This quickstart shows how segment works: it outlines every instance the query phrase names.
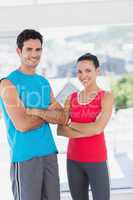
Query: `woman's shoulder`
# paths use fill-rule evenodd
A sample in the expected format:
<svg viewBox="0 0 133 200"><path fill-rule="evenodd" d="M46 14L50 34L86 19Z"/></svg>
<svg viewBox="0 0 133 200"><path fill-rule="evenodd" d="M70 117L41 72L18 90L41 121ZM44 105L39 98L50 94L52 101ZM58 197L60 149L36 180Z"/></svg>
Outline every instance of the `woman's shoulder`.
<svg viewBox="0 0 133 200"><path fill-rule="evenodd" d="M105 97L111 97L112 99L113 95L112 91L101 89L99 89L99 93L98 91L99 95L101 95Z"/></svg>
<svg viewBox="0 0 133 200"><path fill-rule="evenodd" d="M72 98L77 97L78 93L78 91L75 91L71 93L67 98L67 99L71 101Z"/></svg>
<svg viewBox="0 0 133 200"><path fill-rule="evenodd" d="M76 91L72 92L69 96L66 97L65 101L65 105L71 104L71 101L76 97L77 97L78 92Z"/></svg>
<svg viewBox="0 0 133 200"><path fill-rule="evenodd" d="M114 96L112 92L110 91L105 91L104 89L104 94L102 100L103 105L104 104L109 104L107 103L112 104L114 103Z"/></svg>
<svg viewBox="0 0 133 200"><path fill-rule="evenodd" d="M112 98L110 99L114 98L112 91L109 91L103 90L104 96L106 98Z"/></svg>

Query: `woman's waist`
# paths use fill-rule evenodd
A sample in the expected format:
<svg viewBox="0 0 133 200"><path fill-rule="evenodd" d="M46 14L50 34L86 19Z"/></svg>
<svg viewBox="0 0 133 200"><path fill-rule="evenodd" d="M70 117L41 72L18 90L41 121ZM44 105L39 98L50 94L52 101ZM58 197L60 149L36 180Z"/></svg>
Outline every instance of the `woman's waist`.
<svg viewBox="0 0 133 200"><path fill-rule="evenodd" d="M68 148L68 152L75 155L75 154L78 155L76 154L85 155L94 155L101 154L106 152L106 145L104 137L100 136L92 136L92 137L77 139L73 138L75 139L69 139Z"/></svg>
<svg viewBox="0 0 133 200"><path fill-rule="evenodd" d="M83 145L81 144L86 145L90 145L94 144L92 145L96 144L105 143L104 132L103 131L99 133L99 134L91 136L79 138L70 138L69 141L70 145L72 142L73 146L74 144L77 145Z"/></svg>
<svg viewBox="0 0 133 200"><path fill-rule="evenodd" d="M96 121L96 118L82 118L78 117L76 118L70 117L71 121L71 122L82 123L91 123Z"/></svg>

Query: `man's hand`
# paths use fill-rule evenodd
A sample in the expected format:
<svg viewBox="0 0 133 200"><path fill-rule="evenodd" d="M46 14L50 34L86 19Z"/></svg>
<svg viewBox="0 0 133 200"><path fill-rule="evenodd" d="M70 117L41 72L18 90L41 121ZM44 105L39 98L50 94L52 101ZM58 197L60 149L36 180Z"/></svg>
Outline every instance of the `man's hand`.
<svg viewBox="0 0 133 200"><path fill-rule="evenodd" d="M63 109L61 110L49 110L33 109L27 109L27 114L34 116L37 116L50 123L55 124L60 124L65 125L67 122L68 117L66 116L64 111Z"/></svg>

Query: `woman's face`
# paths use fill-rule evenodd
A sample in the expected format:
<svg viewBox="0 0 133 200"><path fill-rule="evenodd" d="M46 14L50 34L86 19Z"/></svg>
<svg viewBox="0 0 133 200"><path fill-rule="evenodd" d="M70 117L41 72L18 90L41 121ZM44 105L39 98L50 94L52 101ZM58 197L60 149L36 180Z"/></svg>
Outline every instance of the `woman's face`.
<svg viewBox="0 0 133 200"><path fill-rule="evenodd" d="M96 78L99 73L99 68L96 68L93 62L94 61L89 60L91 61L87 60L84 60L77 63L77 74L78 78L85 88L87 88L92 85L95 84L96 84Z"/></svg>

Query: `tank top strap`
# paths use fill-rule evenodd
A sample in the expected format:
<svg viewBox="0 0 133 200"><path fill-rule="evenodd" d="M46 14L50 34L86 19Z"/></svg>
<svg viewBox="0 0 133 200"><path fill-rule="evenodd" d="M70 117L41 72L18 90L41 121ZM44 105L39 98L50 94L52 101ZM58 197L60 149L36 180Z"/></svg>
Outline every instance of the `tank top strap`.
<svg viewBox="0 0 133 200"><path fill-rule="evenodd" d="M102 97L101 98L105 95L106 91L104 90L100 90L98 94L98 96Z"/></svg>
<svg viewBox="0 0 133 200"><path fill-rule="evenodd" d="M70 96L70 101L72 101L76 96L77 98L77 92L73 92Z"/></svg>
<svg viewBox="0 0 133 200"><path fill-rule="evenodd" d="M101 105L101 102L106 92L105 90L100 90L98 93L97 98L96 96L96 101L98 101Z"/></svg>
<svg viewBox="0 0 133 200"><path fill-rule="evenodd" d="M72 107L73 103L75 106L75 102L77 105L77 92L73 92L72 94L71 92L70 99L70 104Z"/></svg>

